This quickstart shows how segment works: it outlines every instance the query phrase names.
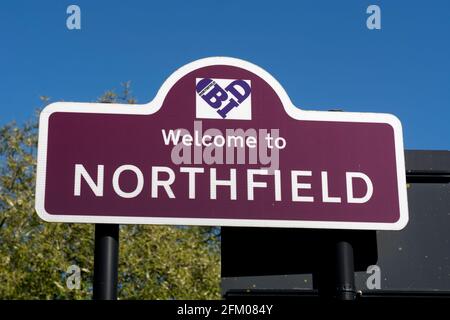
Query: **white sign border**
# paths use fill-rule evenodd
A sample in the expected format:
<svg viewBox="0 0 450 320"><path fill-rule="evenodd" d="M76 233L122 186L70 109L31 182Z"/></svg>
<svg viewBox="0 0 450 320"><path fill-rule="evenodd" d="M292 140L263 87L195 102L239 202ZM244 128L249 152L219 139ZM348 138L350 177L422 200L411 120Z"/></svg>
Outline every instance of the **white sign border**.
<svg viewBox="0 0 450 320"><path fill-rule="evenodd" d="M386 230L401 230L408 224L408 212L407 191L402 128L400 120L392 114L372 113L340 112L316 111L302 110L294 106L286 92L279 82L265 70L252 63L239 59L227 57L211 57L194 61L176 70L163 84L154 99L148 103L139 105L66 102L56 102L45 107L40 114L35 208L39 217L49 222L85 223L128 224L186 225L235 226L304 228L335 229ZM65 215L49 214L45 209L45 186L47 155L48 127L49 117L56 112L150 115L155 113L160 109L167 94L174 84L185 75L197 69L215 65L221 65L232 66L248 70L266 81L277 93L288 115L297 120L310 121L348 122L369 123L385 123L391 125L394 131L396 162L400 216L399 220L394 223L363 222L325 221L281 220L227 219L205 218L188 218L110 216L80 215Z"/></svg>

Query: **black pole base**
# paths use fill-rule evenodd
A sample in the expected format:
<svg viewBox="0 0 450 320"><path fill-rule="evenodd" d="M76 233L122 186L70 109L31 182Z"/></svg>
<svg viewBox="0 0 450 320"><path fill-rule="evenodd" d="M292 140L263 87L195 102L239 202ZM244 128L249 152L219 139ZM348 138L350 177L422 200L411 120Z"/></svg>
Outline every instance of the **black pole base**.
<svg viewBox="0 0 450 320"><path fill-rule="evenodd" d="M355 300L357 297L355 286L355 269L353 248L350 233L346 231L333 231L328 233L327 241L322 248L321 253L313 274L313 287L318 290L318 294L321 299L332 300Z"/></svg>
<svg viewBox="0 0 450 320"><path fill-rule="evenodd" d="M118 269L119 236L119 225L113 224L95 224L95 231L94 270L93 293L93 300L117 300Z"/></svg>
<svg viewBox="0 0 450 320"><path fill-rule="evenodd" d="M353 248L350 242L344 241L340 241L336 243L335 252L336 256L335 257L336 268L335 281L336 287L335 296L337 300L356 300L355 280L354 261L354 257Z"/></svg>

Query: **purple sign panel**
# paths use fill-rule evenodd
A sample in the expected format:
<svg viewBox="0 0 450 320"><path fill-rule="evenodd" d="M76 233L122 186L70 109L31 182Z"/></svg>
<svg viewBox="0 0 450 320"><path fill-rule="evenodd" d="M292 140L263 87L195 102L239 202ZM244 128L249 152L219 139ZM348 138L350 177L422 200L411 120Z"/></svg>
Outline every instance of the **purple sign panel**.
<svg viewBox="0 0 450 320"><path fill-rule="evenodd" d="M40 115L36 203L36 211L43 220L59 222L114 223L285 227L398 230L407 225L408 213L401 123L396 117L387 114L307 111L295 107L282 87L269 73L250 63L237 59L220 57L198 60L179 69L166 80L152 102L142 105L59 102L47 106Z"/></svg>

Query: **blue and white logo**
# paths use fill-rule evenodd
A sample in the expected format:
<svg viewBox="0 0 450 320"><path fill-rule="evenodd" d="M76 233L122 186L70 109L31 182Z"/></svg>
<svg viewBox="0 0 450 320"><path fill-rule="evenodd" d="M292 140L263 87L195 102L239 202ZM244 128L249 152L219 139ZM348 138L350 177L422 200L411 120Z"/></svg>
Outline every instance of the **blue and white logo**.
<svg viewBox="0 0 450 320"><path fill-rule="evenodd" d="M196 78L196 118L217 119L251 120L251 81L239 79L224 79Z"/></svg>

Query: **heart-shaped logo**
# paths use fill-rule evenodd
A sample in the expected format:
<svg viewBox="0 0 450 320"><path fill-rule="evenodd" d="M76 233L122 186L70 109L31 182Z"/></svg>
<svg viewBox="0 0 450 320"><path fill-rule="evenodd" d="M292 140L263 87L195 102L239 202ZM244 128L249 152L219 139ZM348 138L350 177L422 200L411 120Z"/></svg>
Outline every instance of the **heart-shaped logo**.
<svg viewBox="0 0 450 320"><path fill-rule="evenodd" d="M251 120L251 81L240 79L224 79L202 78L196 78L196 85L197 96L196 103L196 114L197 118L247 120Z"/></svg>

